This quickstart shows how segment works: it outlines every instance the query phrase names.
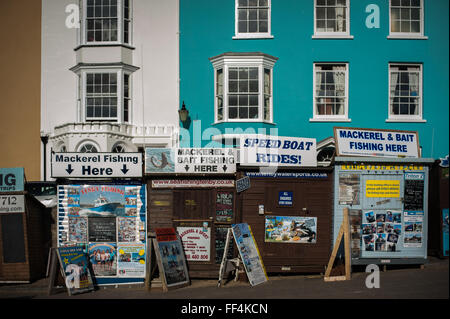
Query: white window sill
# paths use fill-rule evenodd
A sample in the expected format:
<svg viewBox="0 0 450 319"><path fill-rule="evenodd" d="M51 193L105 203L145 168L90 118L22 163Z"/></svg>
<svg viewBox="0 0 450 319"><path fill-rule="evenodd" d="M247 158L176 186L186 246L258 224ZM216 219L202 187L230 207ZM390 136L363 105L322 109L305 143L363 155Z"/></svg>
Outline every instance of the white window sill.
<svg viewBox="0 0 450 319"><path fill-rule="evenodd" d="M274 37L273 35L269 34L263 34L254 33L250 34L239 34L232 37L233 40L247 39L273 39Z"/></svg>
<svg viewBox="0 0 450 319"><path fill-rule="evenodd" d="M216 125L230 123L260 123L265 124L272 125L276 126L277 124L273 122L260 120L251 120L244 119L240 120L227 120L215 122L210 125Z"/></svg>
<svg viewBox="0 0 450 319"><path fill-rule="evenodd" d="M314 34L316 35L312 35L312 39L354 39L354 36L350 35L338 35L330 34L324 35L326 34L320 35L322 34Z"/></svg>
<svg viewBox="0 0 450 319"><path fill-rule="evenodd" d="M419 123L425 123L428 121L424 119L386 119L386 123Z"/></svg>
<svg viewBox="0 0 450 319"><path fill-rule="evenodd" d="M387 36L387 39L395 39L412 40L427 40L428 38L427 36L421 35L416 35L410 34L412 35L405 34L399 35L401 34L395 35L397 34L392 34Z"/></svg>
<svg viewBox="0 0 450 319"><path fill-rule="evenodd" d="M311 118L310 117L309 122L351 122L351 119L345 118Z"/></svg>

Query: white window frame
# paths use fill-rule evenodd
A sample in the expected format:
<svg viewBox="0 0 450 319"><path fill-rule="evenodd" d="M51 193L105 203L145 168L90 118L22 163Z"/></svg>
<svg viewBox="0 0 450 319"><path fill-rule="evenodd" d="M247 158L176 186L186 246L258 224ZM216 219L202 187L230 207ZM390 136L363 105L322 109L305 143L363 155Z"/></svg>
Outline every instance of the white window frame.
<svg viewBox="0 0 450 319"><path fill-rule="evenodd" d="M259 39L264 38L271 39L275 37L271 34L271 0L267 0L268 2L268 30L269 31L265 32L243 33L239 32L238 24L239 20L238 14L239 10L239 0L235 0L235 35L231 38L234 39Z"/></svg>
<svg viewBox="0 0 450 319"><path fill-rule="evenodd" d="M423 64L419 63L389 63L388 68L388 118L385 122L427 122L423 118ZM398 115L392 114L391 109L391 71L398 71L392 68L398 66L415 67L419 67L419 93L418 114L416 115Z"/></svg>
<svg viewBox="0 0 450 319"><path fill-rule="evenodd" d="M244 56L240 54L234 55L221 54L221 55L210 59L213 64L214 70L214 124L236 122L256 122L273 124L273 68L277 58L262 54L251 56ZM235 67L258 67L258 118L252 119L229 119L228 93L229 69ZM269 120L264 119L264 69L270 69L270 88L269 111ZM223 116L222 120L218 120L217 88L217 70L222 69L223 75Z"/></svg>
<svg viewBox="0 0 450 319"><path fill-rule="evenodd" d="M389 39L415 39L424 40L428 39L424 32L424 25L425 27L424 18L424 1L426 0L419 0L420 2L420 32L415 33L411 32L392 32L392 0L389 0L389 35L386 37Z"/></svg>
<svg viewBox="0 0 450 319"><path fill-rule="evenodd" d="M132 122L132 109L133 103L132 84L133 86L132 75L133 70L122 67L107 67L103 66L95 67L90 66L88 67L79 68L75 71L79 77L79 81L77 81L78 89L78 93L77 100L79 105L78 110L79 112L78 117L79 121L84 123L89 122L95 122L97 121L119 123L119 124ZM117 73L117 117L103 118L87 118L87 107L86 103L87 99L87 74L96 74L99 73ZM124 97L124 75L129 74L129 98L128 121L124 121L124 109L123 105Z"/></svg>
<svg viewBox="0 0 450 319"><path fill-rule="evenodd" d="M317 31L317 21L316 23L317 17L317 0L313 0L314 2L314 18L313 23L314 33L312 37L314 39L351 39L355 38L350 34L350 0L346 0L346 32L330 32L326 31L326 32Z"/></svg>
<svg viewBox="0 0 450 319"><path fill-rule="evenodd" d="M313 111L312 109L313 118L310 118L309 122L351 122L351 119L348 117L349 115L349 63L348 62L314 62L313 65L313 101L312 105ZM345 65L345 94L344 115L321 115L317 114L316 101L316 65Z"/></svg>
<svg viewBox="0 0 450 319"><path fill-rule="evenodd" d="M117 19L118 23L117 36L117 41L87 41L87 0L80 0L81 11L80 36L80 45L92 46L115 45L119 45L132 46L133 40L133 0L129 0L129 37L128 42L124 42L124 25L125 21L124 16L124 8L125 0L117 0Z"/></svg>

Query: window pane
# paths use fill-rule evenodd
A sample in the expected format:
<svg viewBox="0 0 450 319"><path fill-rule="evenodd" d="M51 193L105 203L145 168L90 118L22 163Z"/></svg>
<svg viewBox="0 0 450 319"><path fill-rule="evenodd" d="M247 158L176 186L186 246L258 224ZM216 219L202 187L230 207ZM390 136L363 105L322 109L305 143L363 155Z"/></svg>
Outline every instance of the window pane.
<svg viewBox="0 0 450 319"><path fill-rule="evenodd" d="M240 107L239 110L239 118L241 119L245 119L249 118L249 108L245 107Z"/></svg>
<svg viewBox="0 0 450 319"><path fill-rule="evenodd" d="M252 119L258 118L258 108L256 107L250 107L249 110L249 118Z"/></svg>
<svg viewBox="0 0 450 319"><path fill-rule="evenodd" d="M411 32L419 33L420 31L420 21L412 21L411 24Z"/></svg>
<svg viewBox="0 0 450 319"><path fill-rule="evenodd" d="M258 95L250 95L249 100L249 105L252 106L258 106L259 102L258 104Z"/></svg>
<svg viewBox="0 0 450 319"><path fill-rule="evenodd" d="M229 100L228 98L229 104L229 106L237 106L238 104L238 97L235 95L229 95Z"/></svg>
<svg viewBox="0 0 450 319"><path fill-rule="evenodd" d="M316 19L321 20L325 19L326 18L325 15L325 10L327 9L323 8L319 8L321 7L317 8L316 13Z"/></svg>
<svg viewBox="0 0 450 319"><path fill-rule="evenodd" d="M248 106L249 104L249 96L247 95L239 95L238 101L238 105L241 106Z"/></svg>
<svg viewBox="0 0 450 319"><path fill-rule="evenodd" d="M236 119L237 117L237 107L230 107L229 110L229 118L232 119Z"/></svg>
<svg viewBox="0 0 450 319"><path fill-rule="evenodd" d="M249 73L248 68L239 68L239 78L240 80L244 79L248 79L249 77Z"/></svg>
<svg viewBox="0 0 450 319"><path fill-rule="evenodd" d="M252 80L251 82L250 80L250 84L249 86L250 90L248 91L253 92L258 92L258 80Z"/></svg>
<svg viewBox="0 0 450 319"><path fill-rule="evenodd" d="M408 21L401 21L400 26L401 33L402 32L410 32L410 22Z"/></svg>
<svg viewBox="0 0 450 319"><path fill-rule="evenodd" d="M245 21L239 21L238 26L238 32L243 33L244 33L248 32L247 27L247 22Z"/></svg>
<svg viewBox="0 0 450 319"><path fill-rule="evenodd" d="M232 80L230 80L229 83L229 92L234 92L232 93L238 92L238 81Z"/></svg>
<svg viewBox="0 0 450 319"><path fill-rule="evenodd" d="M400 21L396 20L394 20L393 22L392 20L391 27L391 32L400 32Z"/></svg>
<svg viewBox="0 0 450 319"><path fill-rule="evenodd" d="M420 20L420 9L411 9L411 19L414 20Z"/></svg>

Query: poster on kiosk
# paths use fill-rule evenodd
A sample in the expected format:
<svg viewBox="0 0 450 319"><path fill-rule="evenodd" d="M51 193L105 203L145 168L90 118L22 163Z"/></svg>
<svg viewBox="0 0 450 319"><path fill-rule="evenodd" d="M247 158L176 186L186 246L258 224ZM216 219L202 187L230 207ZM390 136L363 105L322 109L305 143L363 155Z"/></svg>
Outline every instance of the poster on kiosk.
<svg viewBox="0 0 450 319"><path fill-rule="evenodd" d="M335 171L334 238L335 240L343 219L343 209L348 207L350 219L352 264L388 263L410 263L421 264L426 262L427 255L428 201L428 182L429 166L433 163L433 159L420 158L417 132L374 129L340 128L334 128L336 146Z"/></svg>
<svg viewBox="0 0 450 319"><path fill-rule="evenodd" d="M146 251L146 200L145 185L135 185L87 184L58 185L58 247L80 246L88 256L96 282L100 285L109 284L143 282L145 275Z"/></svg>

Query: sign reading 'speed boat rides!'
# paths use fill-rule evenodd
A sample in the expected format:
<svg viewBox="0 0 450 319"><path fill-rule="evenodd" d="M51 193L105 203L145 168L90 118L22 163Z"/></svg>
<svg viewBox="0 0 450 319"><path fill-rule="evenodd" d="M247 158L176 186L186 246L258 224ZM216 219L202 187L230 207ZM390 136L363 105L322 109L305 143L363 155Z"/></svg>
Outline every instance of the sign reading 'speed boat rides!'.
<svg viewBox="0 0 450 319"><path fill-rule="evenodd" d="M334 133L336 148L336 156L365 156L392 157L396 158L400 157L419 158L419 148L418 133L414 131L401 131L393 130L371 129L345 128L343 127L334 127Z"/></svg>
<svg viewBox="0 0 450 319"><path fill-rule="evenodd" d="M89 178L138 177L142 177L142 153L53 153L51 162L52 172L52 177L71 178Z"/></svg>
<svg viewBox="0 0 450 319"><path fill-rule="evenodd" d="M285 137L254 134L249 135L244 135L240 140L240 164L247 166L256 166L265 167L269 166L282 167L317 167L316 139L310 138Z"/></svg>

